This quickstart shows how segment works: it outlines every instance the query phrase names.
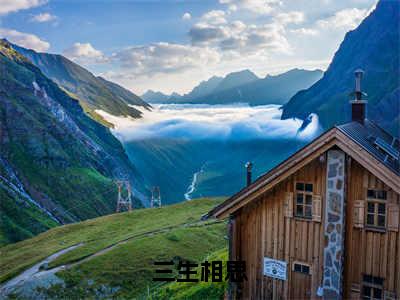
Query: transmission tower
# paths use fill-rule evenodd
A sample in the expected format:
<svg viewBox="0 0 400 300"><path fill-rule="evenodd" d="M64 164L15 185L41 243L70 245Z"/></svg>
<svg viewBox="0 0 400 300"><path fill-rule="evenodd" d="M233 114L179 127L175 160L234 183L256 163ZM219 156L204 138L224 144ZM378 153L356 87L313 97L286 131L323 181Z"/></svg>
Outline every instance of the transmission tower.
<svg viewBox="0 0 400 300"><path fill-rule="evenodd" d="M116 182L118 189L118 196L116 212L121 212L124 208L128 211L132 211L132 207L131 194L132 196L131 187L129 181L125 180L118 180L120 181L116 181Z"/></svg>
<svg viewBox="0 0 400 300"><path fill-rule="evenodd" d="M160 189L158 186L154 186L152 190L151 207L160 207L162 206L161 202L161 198Z"/></svg>

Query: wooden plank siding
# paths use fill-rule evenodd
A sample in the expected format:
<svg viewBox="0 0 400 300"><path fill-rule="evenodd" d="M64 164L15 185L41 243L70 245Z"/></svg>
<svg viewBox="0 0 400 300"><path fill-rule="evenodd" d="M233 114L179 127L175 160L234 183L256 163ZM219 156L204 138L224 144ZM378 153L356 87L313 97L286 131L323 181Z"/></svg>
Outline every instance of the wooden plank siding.
<svg viewBox="0 0 400 300"><path fill-rule="evenodd" d="M232 245L232 256L237 260L242 260L246 262L248 280L235 289L234 298L253 299L320 299L316 294L318 287L322 285L325 239L324 229L325 215L326 171L326 156L322 154L265 192L258 195L256 199L248 203L235 212L234 219ZM388 202L400 204L400 199L399 195L354 160L347 156L346 179L346 208L343 298L347 299L360 297L356 290L362 288L362 278L364 274L384 278L384 290L400 296L400 231L373 232L363 228L356 228L353 223L354 203L358 200L365 200L368 188L384 189L388 192ZM285 198L288 192L295 194L295 185L296 181L313 183L313 194L321 196L321 212L321 222L285 216ZM263 275L263 261L264 257L287 261L287 281L277 280ZM304 263L310 266L311 276L292 272L294 262Z"/></svg>
<svg viewBox="0 0 400 300"><path fill-rule="evenodd" d="M359 164L353 160L351 164L350 171L351 176L347 176L347 186L346 217L345 261L344 298L350 298L352 294L352 286L362 287L362 278L364 274L382 278L384 279L384 289L389 292L396 292L398 297L400 297L400 269L399 265L400 257L400 249L398 244L400 239L399 231L396 232L387 230L383 232L372 231L365 228L356 228L353 223L354 207L354 202L358 200L365 200L367 197L367 189L373 189L386 190L388 193L388 203L400 203L399 195L392 190L387 185L365 169Z"/></svg>
<svg viewBox="0 0 400 300"><path fill-rule="evenodd" d="M323 241L323 214L321 222L315 222L310 220L298 219L296 217L288 218L284 216L284 200L286 192L295 192L295 182L300 181L313 183L314 193L324 198L326 165L317 158L300 170L251 203L242 208L236 218L240 225L235 227L236 232L235 239L235 248L234 253L240 253L240 259L246 261L248 281L243 283L241 298L246 299L286 299L295 297L301 294L308 293L312 298L316 298L316 291L322 280L322 259L324 242ZM268 257L280 260L288 261L288 281L275 280L263 275L263 257ZM312 276L292 273L293 262L307 263L311 268ZM290 286L291 279L295 277L300 278L295 287ZM322 200L322 211L325 205Z"/></svg>

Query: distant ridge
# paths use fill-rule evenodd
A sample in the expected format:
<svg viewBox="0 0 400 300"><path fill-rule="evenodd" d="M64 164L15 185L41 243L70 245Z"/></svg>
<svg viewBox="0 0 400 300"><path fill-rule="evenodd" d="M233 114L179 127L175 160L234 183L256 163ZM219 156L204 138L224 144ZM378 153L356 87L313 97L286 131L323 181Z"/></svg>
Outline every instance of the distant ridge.
<svg viewBox="0 0 400 300"><path fill-rule="evenodd" d="M153 103L166 103L219 104L228 104L242 102L252 105L279 104L284 104L297 92L309 87L322 77L323 72L319 70L312 71L299 69L293 69L281 74L272 76L268 75L264 78L260 79L255 74L248 70L230 73L223 78L215 76L206 81L203 81L193 89L190 93L177 97L169 96L159 92L147 91L142 97L146 100Z"/></svg>
<svg viewBox="0 0 400 300"><path fill-rule="evenodd" d="M244 85L255 81L259 79L254 73L247 69L242 71L229 73L229 74L225 76L212 92L213 93L218 93L224 91Z"/></svg>
<svg viewBox="0 0 400 300"><path fill-rule="evenodd" d="M142 94L141 97L143 100L151 103L166 102L170 99L171 95L167 95L161 92L157 92L152 90L149 90Z"/></svg>

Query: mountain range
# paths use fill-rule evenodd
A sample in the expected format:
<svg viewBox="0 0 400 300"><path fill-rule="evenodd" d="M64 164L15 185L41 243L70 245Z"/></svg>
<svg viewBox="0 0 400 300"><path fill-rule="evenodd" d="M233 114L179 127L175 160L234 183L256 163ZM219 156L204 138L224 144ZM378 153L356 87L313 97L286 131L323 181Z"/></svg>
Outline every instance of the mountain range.
<svg viewBox="0 0 400 300"><path fill-rule="evenodd" d="M399 79L400 46L399 30L399 3L392 1L380 1L374 11L355 29L347 34L336 53L328 69L320 80L317 75L314 83L310 82L309 88L302 90L299 86L293 87L297 79L311 72L296 69L280 75L267 77L244 84L240 87L194 97L195 99L186 100L191 93L176 100L181 102L204 103L198 99L204 99L206 103L223 103L223 99L234 102L233 93L240 91L247 95L257 95L261 89L266 94L278 93L268 99L281 99L284 105L285 97L279 97L284 91L289 102L283 108L283 119L295 118L306 119L312 113L317 113L320 124L325 130L334 124L350 121L350 112L349 95L354 89L354 71L359 68L366 70L361 86L368 95L368 118L373 120L393 134L399 135L400 98ZM242 185L244 176L239 174L246 159L253 158L258 174L264 172L283 159L301 145L294 141L285 145L279 140L249 143L234 145L227 143L223 145L194 142L177 143L172 146L173 141L169 140L167 147L164 141L146 141L157 150L157 155L140 148L144 145L126 144L128 154L136 165L141 165L144 161L149 167L144 172L144 176L157 179L167 199L177 199L184 191L185 186L177 183L167 176L157 177L157 174L174 174L179 171L180 177L186 178L186 187L191 183L188 174L198 172L196 190L190 195L194 197L216 195L229 195ZM203 82L193 90L200 94L202 90L211 87L215 91L223 79L214 76L210 81ZM264 104L267 97L260 98L248 98L252 104ZM171 162L178 161L183 163L176 169L163 161ZM169 157L161 161L156 157ZM135 161L135 156L140 157L140 161ZM256 103L256 99L264 100ZM268 149L268 153L260 154ZM184 162L179 157L185 157ZM155 174L149 174L150 170Z"/></svg>
<svg viewBox="0 0 400 300"><path fill-rule="evenodd" d="M168 103L217 104L246 103L253 105L280 104L284 104L297 92L309 87L322 77L322 70L316 70L312 71L297 69L293 69L284 73L274 76L268 75L264 78L258 78L254 73L249 70L245 70L228 74L224 77L213 76L208 80L202 82L193 89L190 93L183 95L166 95L160 92L149 91L142 95L143 100L153 103Z"/></svg>
<svg viewBox="0 0 400 300"><path fill-rule="evenodd" d="M40 53L11 44L14 50L15 50L28 59L41 70L44 75L52 80L65 90L71 97L78 99L85 111L93 118L100 121L104 121L96 112L96 110L102 110L117 116L129 116L134 118L138 118L142 115L140 111L130 106L133 105L148 109L150 106L138 96L122 87L101 77L96 76L84 68L61 55L45 53Z"/></svg>
<svg viewBox="0 0 400 300"><path fill-rule="evenodd" d="M210 195L230 195L246 185L245 162L252 160L254 179L276 165L305 144L305 140L284 139L284 134L277 134L275 139L239 141L213 141L182 139L150 139L125 143L125 149L111 133L108 123L96 114L97 108L113 114L140 117L139 111L128 105L137 105L149 110L150 105L122 87L93 74L61 56L30 51L0 39L0 284L0 299L8 295L2 292L11 287L9 298L44 298L83 299L88 298L155 299L224 298L226 284L206 282L183 284L176 282L160 285L153 280L156 269L153 261L228 261L226 223L213 220L199 221L202 215L224 199L191 200L175 205L164 205L183 200L190 184L194 186L189 199ZM353 90L355 69L364 68L363 90L368 93L368 117L395 134L399 132L400 112L399 1L380 1L375 11L346 36L323 77L321 71L292 70L280 75L258 78L248 70L210 79L201 83L186 95L171 94L161 102L216 103L248 102L252 105L289 102L283 106L283 119L296 117L306 119L310 113L317 113L324 128L349 120L348 94ZM149 182L160 187L164 207L98 217L115 211L117 191L114 180L123 178L131 181L134 191L136 208L145 206L149 193L145 186ZM146 98L157 92L148 92ZM201 265L195 272L201 273Z"/></svg>
<svg viewBox="0 0 400 300"><path fill-rule="evenodd" d="M301 91L294 95L284 107L282 119L296 117L304 119L311 113L319 114L319 119L325 129L335 124L344 122L350 119L349 95L354 89L354 71L359 68L365 70L362 86L363 91L367 93L368 107L368 118L376 122L396 136L400 136L400 12L400 1L380 1L373 12L355 29L347 33L324 76L307 90Z"/></svg>
<svg viewBox="0 0 400 300"><path fill-rule="evenodd" d="M37 234L51 227L111 213L115 210L116 190L113 180L124 178L134 182L135 206L146 205L143 195L149 195L146 185L151 182L160 186L166 203L181 201L196 173L199 182L191 197L233 194L243 183L243 163L250 158L255 158L255 175L259 175L283 159L301 145L294 141L251 141L247 143L224 143L216 144L186 140L154 140L129 142L123 146L110 132L108 123L95 113L99 108L111 114L140 118L140 112L129 105L150 109L150 105L140 98L122 87L93 74L62 56L35 52L1 40L0 45L0 214L0 244L14 242ZM232 73L224 77L214 77L202 82L187 95L169 95L162 102L223 104L246 101L252 105L269 104L284 104L282 119L295 117L305 119L312 113L316 113L325 129L335 124L349 120L348 94L353 90L355 69L361 68L365 70L362 86L368 97L368 117L395 134L399 133L400 72L399 61L399 2L381 0L374 11L354 30L347 34L326 72L294 69L279 75L259 78L249 70Z"/></svg>
<svg viewBox="0 0 400 300"><path fill-rule="evenodd" d="M147 192L141 176L129 160L122 145L111 133L109 129L87 116L81 106L82 101L70 96L66 91L44 75L40 69L32 64L30 60L15 50L13 45L0 39L0 212L0 244L18 241L39 233L58 224L64 224L111 213L115 210L117 190L113 179L135 180L135 206L142 206L143 193ZM112 84L106 83L118 92L118 88Z"/></svg>

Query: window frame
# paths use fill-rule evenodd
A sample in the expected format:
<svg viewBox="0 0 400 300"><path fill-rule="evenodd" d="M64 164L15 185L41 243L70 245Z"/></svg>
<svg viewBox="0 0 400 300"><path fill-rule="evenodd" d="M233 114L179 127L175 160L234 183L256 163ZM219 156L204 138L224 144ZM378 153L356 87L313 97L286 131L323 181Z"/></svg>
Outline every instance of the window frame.
<svg viewBox="0 0 400 300"><path fill-rule="evenodd" d="M384 280L385 279L372 276L366 275L364 273L363 277L361 289L361 299L378 300L383 300L385 296L384 295L385 292L384 287ZM367 276L370 277L371 277L372 281L374 281L375 279L379 279L383 282L380 284L379 284L372 282L370 282L365 279ZM366 287L371 289L371 296L365 296L364 293L364 288ZM377 290L378 288L381 292L381 298L375 298L375 290Z"/></svg>
<svg viewBox="0 0 400 300"><path fill-rule="evenodd" d="M366 200L364 221L365 227L367 230L379 232L386 232L387 228L388 216L388 206L387 191L383 189L368 188L366 194ZM379 205L382 204L385 206L385 210L383 214L379 212ZM379 217L384 216L384 225L382 226L379 225ZM372 225L368 221L368 217L373 214L374 222ZM378 193L376 192L384 192L385 198L377 198ZM374 208L374 212L369 212L369 204L373 204ZM369 196L369 191L374 191L374 197Z"/></svg>
<svg viewBox="0 0 400 300"><path fill-rule="evenodd" d="M314 184L313 182L305 181L295 181L294 186L294 200L293 198L294 206L294 210L293 214L296 219L311 221L313 220L313 215L312 208L313 210L314 189ZM303 197L303 203L298 204L297 197L298 194L301 194ZM302 216L297 213L297 209L298 205L302 206L303 212ZM311 196L311 201L308 205L306 202L306 197L307 195ZM304 187L303 190L298 190L297 187L298 184L303 184ZM306 185L311 185L312 189L312 191L311 192L307 191L306 190ZM306 207L309 207L310 211L310 215L308 217L306 214Z"/></svg>
<svg viewBox="0 0 400 300"><path fill-rule="evenodd" d="M292 266L292 272L294 272L307 276L311 276L312 274L312 265L308 263L300 261L293 261ZM295 268L296 265L299 265L301 267L301 271L296 271ZM307 272L303 272L303 268L305 267L308 268L308 274Z"/></svg>

